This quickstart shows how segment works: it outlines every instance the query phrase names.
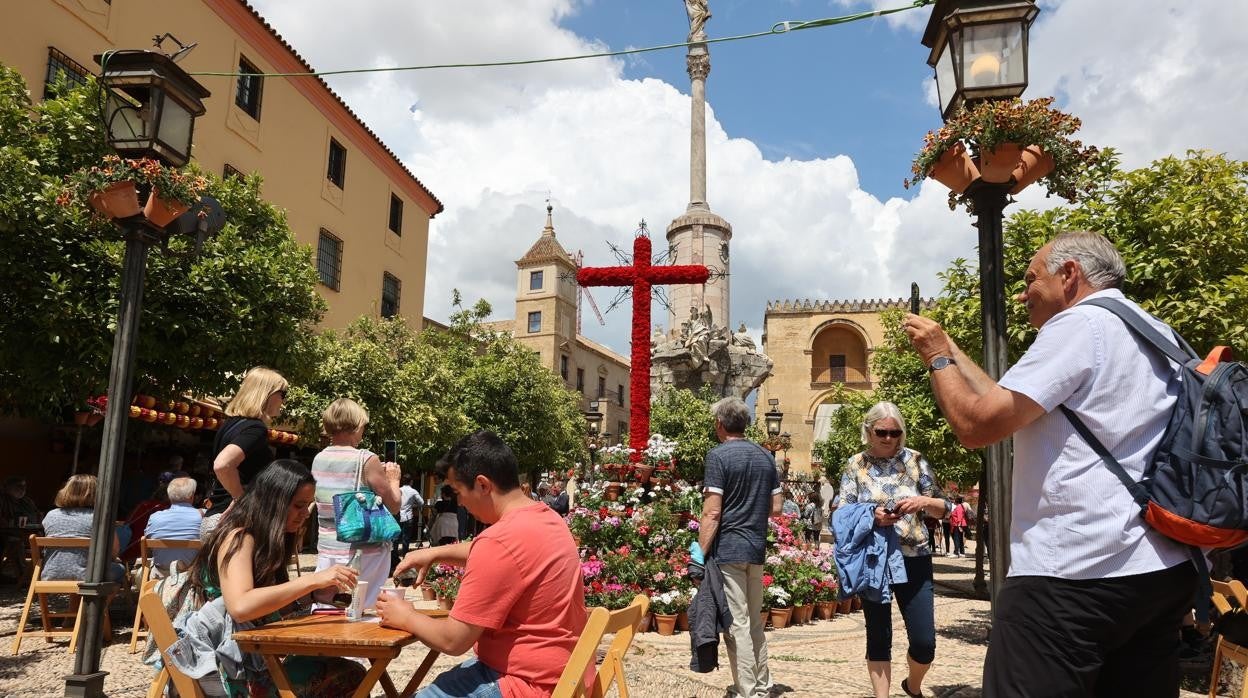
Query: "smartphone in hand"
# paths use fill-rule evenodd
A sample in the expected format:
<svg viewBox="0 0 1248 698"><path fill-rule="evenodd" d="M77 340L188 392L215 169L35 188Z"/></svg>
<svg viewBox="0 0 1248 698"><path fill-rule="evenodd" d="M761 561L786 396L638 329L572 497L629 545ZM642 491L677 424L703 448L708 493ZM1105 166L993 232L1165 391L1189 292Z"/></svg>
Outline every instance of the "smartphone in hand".
<svg viewBox="0 0 1248 698"><path fill-rule="evenodd" d="M915 315L919 315L921 309L920 304L921 304L919 287L917 282L912 282L911 286L910 305L910 312Z"/></svg>
<svg viewBox="0 0 1248 698"><path fill-rule="evenodd" d="M384 441L383 456L383 462L390 462L397 463L398 456L397 447L397 440L389 439Z"/></svg>

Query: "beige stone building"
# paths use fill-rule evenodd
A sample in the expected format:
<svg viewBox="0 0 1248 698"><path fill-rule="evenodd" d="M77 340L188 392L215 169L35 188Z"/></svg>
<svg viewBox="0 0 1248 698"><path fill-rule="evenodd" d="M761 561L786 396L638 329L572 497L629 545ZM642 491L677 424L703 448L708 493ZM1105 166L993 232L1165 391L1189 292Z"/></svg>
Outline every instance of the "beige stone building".
<svg viewBox="0 0 1248 698"><path fill-rule="evenodd" d="M537 240L516 262L517 276L514 319L488 323L491 328L508 333L540 355L543 364L560 375L567 387L581 393L583 410L596 400L603 415L602 429L611 435L609 441L615 444L628 429L630 360L625 357L579 334L577 324L578 287L575 281L576 264L557 239L552 221L552 207L548 205L545 226Z"/></svg>
<svg viewBox="0 0 1248 698"><path fill-rule="evenodd" d="M444 207L320 78L204 77L197 78L213 95L205 101L207 112L195 122L193 159L202 169L224 175L258 172L264 177L262 196L287 212L289 225L300 243L311 246L321 279L318 289L330 306L323 324L341 328L361 315L402 316L418 328L423 314L429 220ZM47 95L57 75L74 82L99 69L92 57L110 49L151 49L154 36L171 33L184 43L198 45L178 62L187 72L304 73L314 70L244 0L23 0L6 3L0 24L0 61L21 72L35 98ZM165 51L177 46L166 41Z"/></svg>
<svg viewBox="0 0 1248 698"><path fill-rule="evenodd" d="M768 410L769 399L779 399L779 408L784 415L783 430L791 435L791 447L788 452L792 471L800 472L812 469L812 444L826 435L831 414L839 407L833 397L838 386L860 391L871 391L874 385L870 367L872 355L885 339L880 317L884 310L908 307L908 299L834 301L789 300L769 302L764 316L763 350L774 362L773 373L759 389L756 411L760 416ZM931 301L925 301L925 307L931 307Z"/></svg>

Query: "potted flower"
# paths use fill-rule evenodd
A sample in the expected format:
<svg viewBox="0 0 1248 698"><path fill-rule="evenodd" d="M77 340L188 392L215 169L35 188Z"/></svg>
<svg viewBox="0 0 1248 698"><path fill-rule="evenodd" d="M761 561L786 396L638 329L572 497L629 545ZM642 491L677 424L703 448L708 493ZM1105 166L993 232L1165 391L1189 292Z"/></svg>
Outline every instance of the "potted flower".
<svg viewBox="0 0 1248 698"><path fill-rule="evenodd" d="M1061 196L1073 202L1090 191L1093 184L1084 175L1099 152L1096 147L1086 147L1072 135L1081 127L1080 119L1053 108L1053 98L1047 97L1025 102L1019 99L984 101L958 111L940 129L926 134L924 144L912 163L912 177L903 183L908 188L931 176L950 188L949 204L952 210L960 202L970 207L970 200L962 194L977 180L993 183L1011 184L1010 193L1016 194L1032 183L1043 178L1048 194Z"/></svg>
<svg viewBox="0 0 1248 698"><path fill-rule="evenodd" d="M451 608L458 593L462 577L462 569L458 567L439 563L432 567L425 581L425 586L433 590L440 608L447 609Z"/></svg>
<svg viewBox="0 0 1248 698"><path fill-rule="evenodd" d="M207 179L201 175L185 172L177 168L167 167L153 159L143 159L138 161L138 168L152 188L143 213L152 224L162 228L166 226L197 202L207 185Z"/></svg>
<svg viewBox="0 0 1248 698"><path fill-rule="evenodd" d="M654 613L657 632L661 635L674 635L679 611L684 609L684 605L681 592L675 588L652 595L650 609Z"/></svg>
<svg viewBox="0 0 1248 698"><path fill-rule="evenodd" d="M142 174L138 172L134 161L111 155L105 157L101 165L80 170L67 176L64 187L57 198L57 203L66 208L76 201L85 202L98 214L107 218L128 218L139 214L141 210L138 201L137 184L143 181Z"/></svg>
<svg viewBox="0 0 1248 698"><path fill-rule="evenodd" d="M816 581L814 598L816 618L826 620L834 618L837 604L838 585L834 575L825 575L823 579Z"/></svg>
<svg viewBox="0 0 1248 698"><path fill-rule="evenodd" d="M764 593L765 604L770 608L770 620L773 627L780 630L787 626L792 614L791 597L788 591L778 584L773 584L765 588Z"/></svg>

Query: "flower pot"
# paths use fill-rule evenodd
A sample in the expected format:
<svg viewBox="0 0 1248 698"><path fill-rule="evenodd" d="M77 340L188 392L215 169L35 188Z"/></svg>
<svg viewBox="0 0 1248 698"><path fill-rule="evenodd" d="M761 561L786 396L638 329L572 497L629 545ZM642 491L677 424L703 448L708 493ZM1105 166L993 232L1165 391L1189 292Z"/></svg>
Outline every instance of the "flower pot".
<svg viewBox="0 0 1248 698"><path fill-rule="evenodd" d="M836 606L836 602L816 602L815 607L815 614L818 619L825 620L829 620L835 618Z"/></svg>
<svg viewBox="0 0 1248 698"><path fill-rule="evenodd" d="M422 586L421 589L422 600L432 600L436 599L436 593L431 587Z"/></svg>
<svg viewBox="0 0 1248 698"><path fill-rule="evenodd" d="M1009 182L1015 169L1020 163L1022 146L1011 143L1002 143L990 150L981 150L979 168L982 179L986 182L993 183L1004 183Z"/></svg>
<svg viewBox="0 0 1248 698"><path fill-rule="evenodd" d="M852 606L853 602L852 598L846 598L838 601L836 611L842 615L850 613L852 610Z"/></svg>
<svg viewBox="0 0 1248 698"><path fill-rule="evenodd" d="M981 175L974 162L966 150L965 145L959 142L945 151L928 172L928 177L940 182L959 194L965 191L970 184Z"/></svg>
<svg viewBox="0 0 1248 698"><path fill-rule="evenodd" d="M1037 146L1031 145L1023 149L1020 156L1020 163L1013 171L1012 175L1016 183L1009 193L1017 194L1031 184L1050 173L1054 168L1054 159Z"/></svg>
<svg viewBox="0 0 1248 698"><path fill-rule="evenodd" d="M605 496L608 501L617 501L623 490L622 485L618 483L610 483L605 490Z"/></svg>
<svg viewBox="0 0 1248 698"><path fill-rule="evenodd" d="M852 611L856 612L862 610L862 601L861 597L855 596L851 599Z"/></svg>
<svg viewBox="0 0 1248 698"><path fill-rule="evenodd" d="M655 627L659 635L669 636L674 635L676 629L677 619L677 614L667 614L655 613L654 616Z"/></svg>
<svg viewBox="0 0 1248 698"><path fill-rule="evenodd" d="M799 624L805 624L810 623L813 617L813 604L803 604L795 608L795 612L800 615Z"/></svg>
<svg viewBox="0 0 1248 698"><path fill-rule="evenodd" d="M680 611L677 615L677 619L676 626L678 630L685 631L689 631L690 628L688 615L687 611Z"/></svg>
<svg viewBox="0 0 1248 698"><path fill-rule="evenodd" d="M437 600L437 604L439 609L448 610L452 610L455 598L443 597L439 597Z"/></svg>
<svg viewBox="0 0 1248 698"><path fill-rule="evenodd" d="M91 412L88 417L86 423L87 427L92 427L99 423L99 422L103 420L104 416L102 413L95 412Z"/></svg>
<svg viewBox="0 0 1248 698"><path fill-rule="evenodd" d="M649 631L653 625L654 613L647 613L640 621L637 628L637 632L642 633Z"/></svg>
<svg viewBox="0 0 1248 698"><path fill-rule="evenodd" d="M80 412L76 412L74 415L74 421L75 425L81 426L85 426L91 413L84 411Z"/></svg>
<svg viewBox="0 0 1248 698"><path fill-rule="evenodd" d="M159 198L159 192L153 187L143 210L145 217L155 226L163 228L171 223L182 214L189 210L189 206L173 200Z"/></svg>
<svg viewBox="0 0 1248 698"><path fill-rule="evenodd" d="M785 607L781 608L772 608L770 611L770 619L772 626L776 629L782 629L788 626L793 611L792 607Z"/></svg>
<svg viewBox="0 0 1248 698"><path fill-rule="evenodd" d="M136 186L133 181L125 181L112 184L102 190L92 192L88 198L89 205L100 214L110 218L127 218L138 214L140 210Z"/></svg>

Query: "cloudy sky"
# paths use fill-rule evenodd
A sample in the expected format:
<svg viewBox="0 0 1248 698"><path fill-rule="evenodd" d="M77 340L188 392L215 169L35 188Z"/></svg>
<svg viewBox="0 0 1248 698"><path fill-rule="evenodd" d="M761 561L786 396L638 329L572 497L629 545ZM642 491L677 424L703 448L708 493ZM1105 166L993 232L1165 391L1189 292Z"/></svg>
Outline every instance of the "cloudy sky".
<svg viewBox="0 0 1248 698"><path fill-rule="evenodd" d="M708 198L713 209L733 224L732 324L743 320L758 336L767 299L903 297L917 280L927 296L939 291L936 276L955 257L974 257L974 232L964 211L949 212L943 186L927 182L917 192L900 186L924 133L940 124L921 36L930 8L845 25L714 45L708 87ZM329 83L447 206L432 222L425 315L445 320L453 287L493 303L496 317L512 316L516 260L540 234L549 195L560 240L569 251L584 250L587 265L614 263L606 242L628 247L637 222L645 218L657 239L688 202L689 85L681 49L623 57L512 67L399 72L331 77ZM1041 13L1032 30L1031 81L1026 97L1056 95L1059 106L1083 118L1085 142L1116 147L1130 166L1201 147L1248 159L1242 126L1248 106L1248 55L1239 32L1248 24L1248 3L1177 0L1040 0ZM360 0L344 13L338 0L250 1L314 67L324 70L555 57L681 42L688 30L683 1L673 0ZM779 21L815 19L906 4L901 0L711 0L711 38L763 32ZM626 306L608 314L603 328L585 311L584 333L626 354L629 314ZM1056 205L1030 190L1014 207ZM596 298L605 307L612 294L598 288Z"/></svg>

